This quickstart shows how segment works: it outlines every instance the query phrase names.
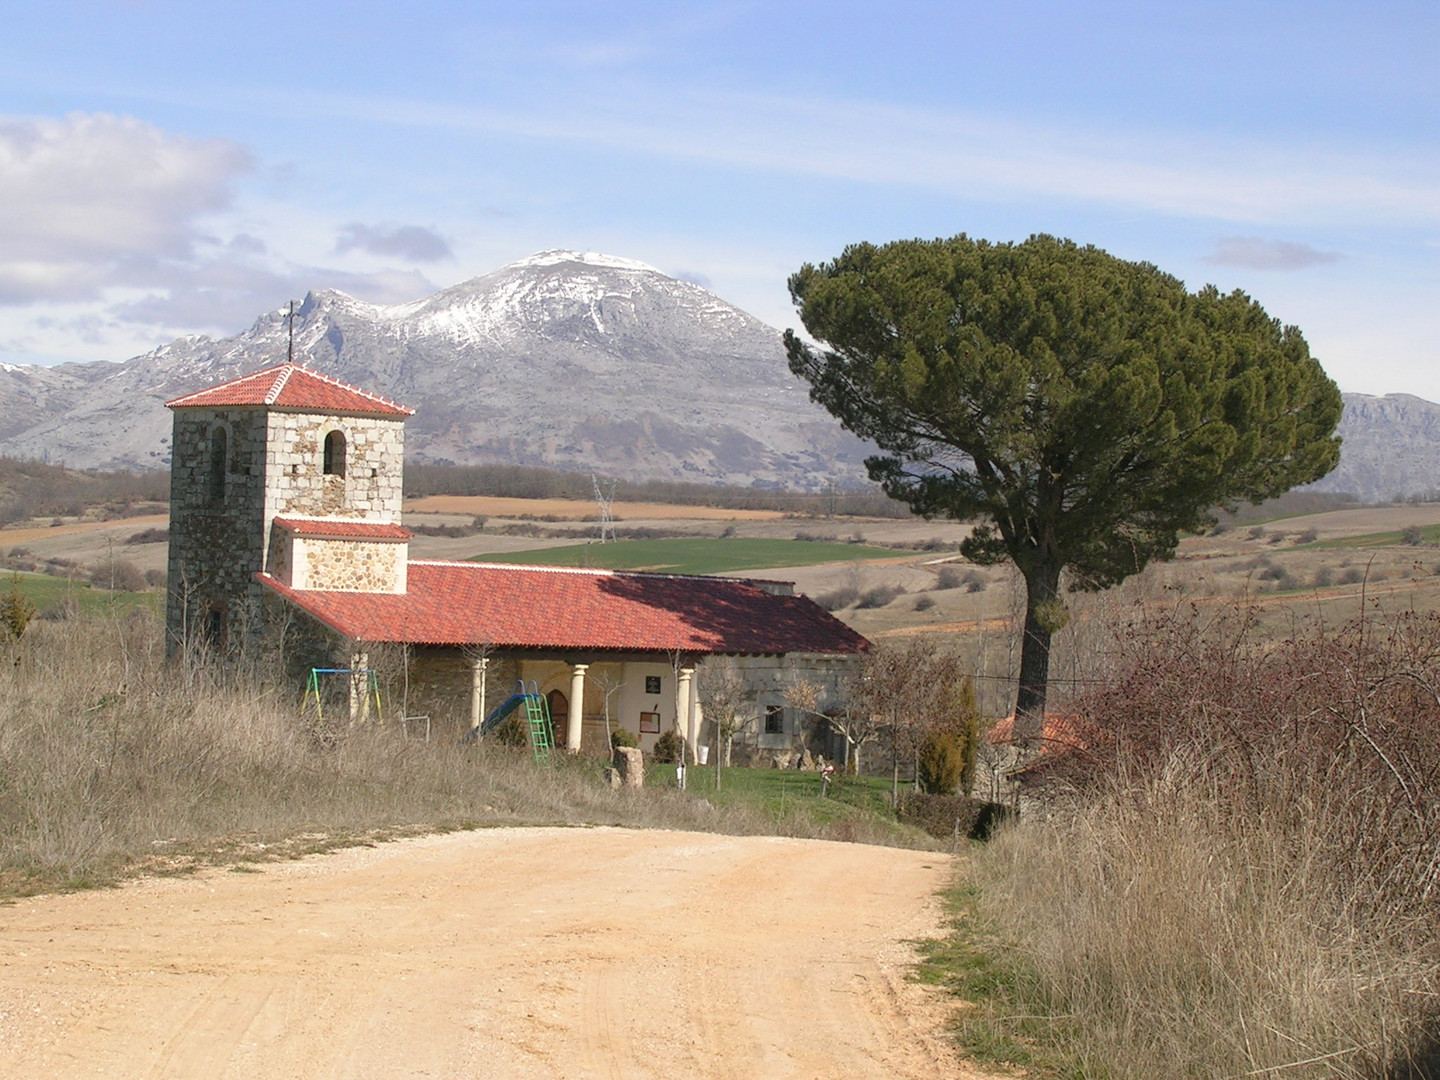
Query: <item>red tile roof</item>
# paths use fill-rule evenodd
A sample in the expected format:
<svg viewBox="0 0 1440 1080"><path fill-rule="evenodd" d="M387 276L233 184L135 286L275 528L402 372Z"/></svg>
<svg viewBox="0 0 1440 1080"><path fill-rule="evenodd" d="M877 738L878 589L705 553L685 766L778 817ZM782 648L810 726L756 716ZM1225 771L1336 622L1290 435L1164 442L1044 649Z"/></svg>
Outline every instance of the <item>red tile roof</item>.
<svg viewBox="0 0 1440 1080"><path fill-rule="evenodd" d="M377 416L400 417L412 415L414 410L298 365L286 363L166 402L168 408L258 406L298 410Z"/></svg>
<svg viewBox="0 0 1440 1080"><path fill-rule="evenodd" d="M856 654L868 648L868 641L805 597L775 595L741 579L411 560L406 594L392 594L293 590L266 574L257 575L263 584L349 639L375 642L561 649L766 654L793 652Z"/></svg>
<svg viewBox="0 0 1440 1080"><path fill-rule="evenodd" d="M1039 742L1042 753L1056 754L1071 750L1083 750L1088 748L1090 740L1087 724L1077 715L1046 712ZM1013 713L995 724L986 735L986 740L993 745L1009 745L1013 742L1015 717Z"/></svg>
<svg viewBox="0 0 1440 1080"><path fill-rule="evenodd" d="M413 533L401 525L351 520L321 519L303 519L275 517L274 524L298 536L320 538L349 539L363 539L387 541L407 541L413 537Z"/></svg>

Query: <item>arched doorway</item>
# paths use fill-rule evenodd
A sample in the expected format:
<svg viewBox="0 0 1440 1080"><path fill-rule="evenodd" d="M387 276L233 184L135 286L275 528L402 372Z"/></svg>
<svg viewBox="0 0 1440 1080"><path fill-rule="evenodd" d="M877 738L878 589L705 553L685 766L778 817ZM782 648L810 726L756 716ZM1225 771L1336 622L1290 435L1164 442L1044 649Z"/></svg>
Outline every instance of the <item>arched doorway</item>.
<svg viewBox="0 0 1440 1080"><path fill-rule="evenodd" d="M567 695L559 689L548 691L546 698L551 719L552 735L552 745L559 747L567 746L569 704Z"/></svg>

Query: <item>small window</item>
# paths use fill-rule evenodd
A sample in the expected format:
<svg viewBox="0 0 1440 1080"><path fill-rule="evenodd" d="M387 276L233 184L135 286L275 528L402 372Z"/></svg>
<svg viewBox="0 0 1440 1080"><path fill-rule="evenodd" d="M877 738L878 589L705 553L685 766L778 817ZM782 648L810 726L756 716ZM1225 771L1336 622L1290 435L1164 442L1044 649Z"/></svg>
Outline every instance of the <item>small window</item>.
<svg viewBox="0 0 1440 1080"><path fill-rule="evenodd" d="M770 705L765 708L764 729L764 735L778 735L784 733L784 707L779 705Z"/></svg>
<svg viewBox="0 0 1440 1080"><path fill-rule="evenodd" d="M210 439L210 451L207 490L208 502L213 505L224 502L227 473L227 462L228 442L226 429L218 425L212 431Z"/></svg>
<svg viewBox="0 0 1440 1080"><path fill-rule="evenodd" d="M326 435L323 454L323 474L344 477L346 473L346 441L342 432L338 430L333 430Z"/></svg>

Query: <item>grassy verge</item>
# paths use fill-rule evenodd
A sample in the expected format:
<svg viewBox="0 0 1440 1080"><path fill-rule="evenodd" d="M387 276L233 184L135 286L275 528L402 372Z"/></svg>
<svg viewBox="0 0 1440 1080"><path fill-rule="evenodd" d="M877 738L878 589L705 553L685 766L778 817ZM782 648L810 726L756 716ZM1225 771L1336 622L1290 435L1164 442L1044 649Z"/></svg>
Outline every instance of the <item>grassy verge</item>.
<svg viewBox="0 0 1440 1080"><path fill-rule="evenodd" d="M553 771L536 769L528 754L489 744L470 746L440 731L428 744L386 724L321 729L301 716L296 693L241 669L192 669L164 663L162 631L153 617L139 610L128 615L34 622L17 646L0 642L0 896L100 886L140 873L183 873L208 864L236 866L424 832L508 825L615 825L750 834L773 834L931 847L930 838L872 807L813 797L796 774L786 774L777 809L768 776L748 785L736 769L731 791L711 799L697 781L687 793L657 783L639 792L612 790L600 781L604 761L562 757Z"/></svg>
<svg viewBox="0 0 1440 1080"><path fill-rule="evenodd" d="M944 988L962 1002L953 1022L952 1033L968 1058L983 1064L1024 1068L1028 1075L1063 1080L1106 1080L1106 1071L1088 1066L1071 1048L1076 1038L1070 1019L1057 1014L1046 997L1042 980L1021 949L1003 939L998 930L980 914L981 891L973 880L961 877L945 894L950 934L943 938L919 942L922 958L916 972L921 982Z"/></svg>
<svg viewBox="0 0 1440 1080"><path fill-rule="evenodd" d="M477 561L622 570L649 570L686 574L716 574L736 571L875 559L915 554L911 552L846 543L761 538L732 537L728 538L680 538L645 540L625 540L604 544L583 544L481 556Z"/></svg>
<svg viewBox="0 0 1440 1080"><path fill-rule="evenodd" d="M924 977L952 987L975 1004L964 1011L958 1033L971 1055L1023 1065L1037 1075L1135 1080L1263 1077L1269 1080L1427 1080L1440 1074L1440 805L1430 794L1440 763L1440 617L1400 614L1386 622L1300 628L1285 642L1251 640L1246 620L1218 622L1178 611L1125 628L1123 658L1075 708L1087 723L1088 751L1049 762L1050 789L1026 819L971 856L955 893L953 933L930 947Z"/></svg>
<svg viewBox="0 0 1440 1080"><path fill-rule="evenodd" d="M774 824L774 831L783 835L810 835L839 840L861 840L905 846L937 846L920 840L916 829L898 821L890 808L890 780L880 777L843 777L832 779L822 795L822 781L819 773L767 768L722 768L719 790L715 785L715 769L707 765L687 769L687 792L691 797L702 798L722 813L742 811L761 815ZM647 783L662 786L674 785L675 766L658 764L647 769Z"/></svg>

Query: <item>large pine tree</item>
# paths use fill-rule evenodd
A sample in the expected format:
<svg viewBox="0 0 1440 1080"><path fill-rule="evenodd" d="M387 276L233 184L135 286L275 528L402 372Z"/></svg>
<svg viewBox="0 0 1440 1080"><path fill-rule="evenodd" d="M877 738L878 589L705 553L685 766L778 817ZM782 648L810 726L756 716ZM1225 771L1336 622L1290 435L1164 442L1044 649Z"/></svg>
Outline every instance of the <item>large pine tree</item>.
<svg viewBox="0 0 1440 1080"><path fill-rule="evenodd" d="M961 235L948 239L853 245L831 263L804 266L789 280L791 295L816 349L788 330L785 337L791 370L811 383L811 394L849 429L882 449L866 466L889 494L923 515L979 521L962 552L977 563L1012 560L1027 583L1027 602L1017 701L1017 740L1034 739L1042 729L1052 635L1067 619L1060 575L1077 589L1103 589L1174 553L1181 533L1213 524L1213 508L1269 498L1330 472L1338 461L1341 397L1294 326L1282 326L1242 292L1223 294L1209 285L1195 293L1151 264L1124 261L1096 248L1042 235L999 245Z"/></svg>

